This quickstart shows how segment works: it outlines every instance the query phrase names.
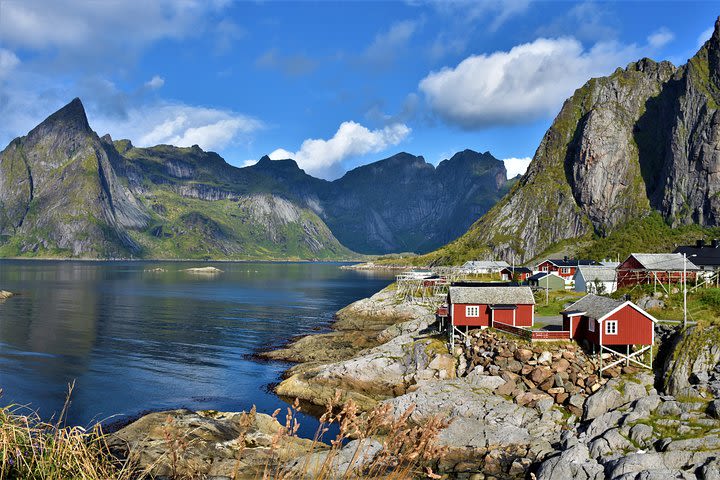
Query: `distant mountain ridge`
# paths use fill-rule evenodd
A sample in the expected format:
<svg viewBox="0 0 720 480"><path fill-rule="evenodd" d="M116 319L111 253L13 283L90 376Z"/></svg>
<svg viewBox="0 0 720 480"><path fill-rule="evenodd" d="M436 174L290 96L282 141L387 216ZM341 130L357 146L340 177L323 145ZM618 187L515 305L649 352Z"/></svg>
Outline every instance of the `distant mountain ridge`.
<svg viewBox="0 0 720 480"><path fill-rule="evenodd" d="M375 254L403 251L429 251L457 237L509 189L504 164L488 153L482 154L466 150L434 167L421 158L405 153L357 168L332 182L308 176L293 160L271 160L265 156L252 167L235 168L214 152L205 152L197 146L186 148L163 145L138 149L128 140L113 141L109 134L101 137L91 130L81 101L76 98L23 137L15 139L0 154L0 255L105 258L335 259L356 258L355 252Z"/></svg>
<svg viewBox="0 0 720 480"><path fill-rule="evenodd" d="M610 250L602 239L618 231L618 238L633 238L633 232L659 232L657 217L661 217L669 230L694 225L705 228L720 226L720 21L718 17L712 36L685 65L677 67L666 61L638 60L606 77L591 79L567 100L542 140L526 173L508 194L456 241L416 261L427 263L458 263L468 259L490 257L526 261L563 243L602 242L604 253L620 253L622 245ZM633 244L650 251L664 242L652 236L634 239Z"/></svg>

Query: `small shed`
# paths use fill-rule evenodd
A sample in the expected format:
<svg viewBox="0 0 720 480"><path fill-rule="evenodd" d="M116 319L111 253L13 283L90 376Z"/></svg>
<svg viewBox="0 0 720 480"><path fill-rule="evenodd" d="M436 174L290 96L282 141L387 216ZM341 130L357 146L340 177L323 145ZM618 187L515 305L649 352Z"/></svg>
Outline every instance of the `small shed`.
<svg viewBox="0 0 720 480"><path fill-rule="evenodd" d="M685 275L688 282L695 281L699 268L689 259L678 253L667 253L653 254L633 253L617 267L617 288L630 287L644 284L659 285L667 285L673 283L682 283Z"/></svg>
<svg viewBox="0 0 720 480"><path fill-rule="evenodd" d="M594 266L582 265L578 267L574 279L575 286L574 290L578 292L583 292L597 294L610 294L617 290L617 273L615 269L601 265Z"/></svg>
<svg viewBox="0 0 720 480"><path fill-rule="evenodd" d="M527 280L532 274L532 269L525 267L504 267L500 272L502 279L508 281L518 281L523 282Z"/></svg>
<svg viewBox="0 0 720 480"><path fill-rule="evenodd" d="M468 328L491 327L495 322L509 325L528 327L532 326L534 321L534 296L530 288L525 286L483 287L473 287L451 286L448 295L448 301L451 327L464 327Z"/></svg>
<svg viewBox="0 0 720 480"><path fill-rule="evenodd" d="M559 291L566 289L566 280L554 272L550 273L544 272L539 272L527 278L528 285L531 287L544 290Z"/></svg>
<svg viewBox="0 0 720 480"><path fill-rule="evenodd" d="M620 356L623 360L601 367L601 371L621 362L633 362L649 368L649 364L644 364L638 360L640 355L649 350L652 358L652 346L654 342L654 327L657 321L654 317L630 301L622 301L603 296L593 294L589 294L563 310L563 330L570 331L570 337L576 340L588 342L592 347Z"/></svg>

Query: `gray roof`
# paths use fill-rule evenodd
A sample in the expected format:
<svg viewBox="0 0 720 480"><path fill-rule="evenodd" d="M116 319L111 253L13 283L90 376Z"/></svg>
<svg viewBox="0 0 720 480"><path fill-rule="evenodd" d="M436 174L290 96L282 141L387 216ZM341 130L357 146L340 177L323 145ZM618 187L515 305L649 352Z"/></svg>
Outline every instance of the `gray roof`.
<svg viewBox="0 0 720 480"><path fill-rule="evenodd" d="M587 295L563 310L563 313L584 312L590 318L597 319L601 318L625 302L607 297L591 294Z"/></svg>
<svg viewBox="0 0 720 480"><path fill-rule="evenodd" d="M605 267L613 268L613 269L617 268L620 264L620 262L612 261L601 261L600 264L601 265Z"/></svg>
<svg viewBox="0 0 720 480"><path fill-rule="evenodd" d="M450 303L471 304L535 304L534 296L531 289L526 286L517 287L513 286L483 287L463 287L459 286L455 287L450 286L449 291Z"/></svg>
<svg viewBox="0 0 720 480"><path fill-rule="evenodd" d="M656 254L632 253L631 256L635 258L646 270L655 271L683 271L683 255L678 253L664 253ZM686 265L687 270L699 270L699 268L688 259Z"/></svg>
<svg viewBox="0 0 720 480"><path fill-rule="evenodd" d="M601 282L616 282L616 269L604 266L579 266L577 274L581 274L586 282L600 281Z"/></svg>

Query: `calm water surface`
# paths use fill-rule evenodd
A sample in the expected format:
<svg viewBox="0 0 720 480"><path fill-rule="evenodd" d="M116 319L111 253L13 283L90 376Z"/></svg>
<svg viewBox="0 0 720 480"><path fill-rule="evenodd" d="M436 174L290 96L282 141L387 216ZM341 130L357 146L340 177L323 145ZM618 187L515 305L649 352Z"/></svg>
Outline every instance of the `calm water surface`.
<svg viewBox="0 0 720 480"><path fill-rule="evenodd" d="M390 275L342 270L335 264L240 263L110 262L0 261L0 288L20 294L0 304L0 388L4 390L0 404L28 404L47 419L61 410L69 382L76 381L68 422L82 425L112 417L113 422L149 410L181 407L238 411L257 405L259 410L268 413L287 404L268 391L268 385L279 380L288 363L256 361L248 357L259 350L278 347L294 336L326 328L334 312L353 301L370 295L390 283ZM188 267L212 265L225 271L217 275L198 275L180 271ZM317 425L311 418L304 418L302 432L308 435ZM144 270L161 266L167 272L155 273Z"/></svg>

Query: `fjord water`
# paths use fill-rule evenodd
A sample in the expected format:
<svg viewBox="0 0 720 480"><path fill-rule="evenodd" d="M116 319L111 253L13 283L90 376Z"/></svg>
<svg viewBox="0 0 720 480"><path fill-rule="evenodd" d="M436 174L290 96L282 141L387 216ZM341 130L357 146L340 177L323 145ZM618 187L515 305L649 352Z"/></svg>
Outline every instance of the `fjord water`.
<svg viewBox="0 0 720 480"><path fill-rule="evenodd" d="M326 328L337 310L388 285L392 279L388 274L343 270L333 263L227 263L135 262L9 261L0 261L0 288L19 294L0 304L0 388L4 389L0 404L26 404L47 419L61 411L69 382L76 381L67 422L84 425L108 419L119 422L145 411L180 407L238 411L257 405L259 411L268 413L288 405L270 392L269 385L279 380L288 363L259 361L250 357L259 350L276 348L295 336ZM187 273L182 269L212 265L224 271L215 275ZM317 424L310 418L303 418L302 434L311 434ZM146 271L158 267L165 272Z"/></svg>

